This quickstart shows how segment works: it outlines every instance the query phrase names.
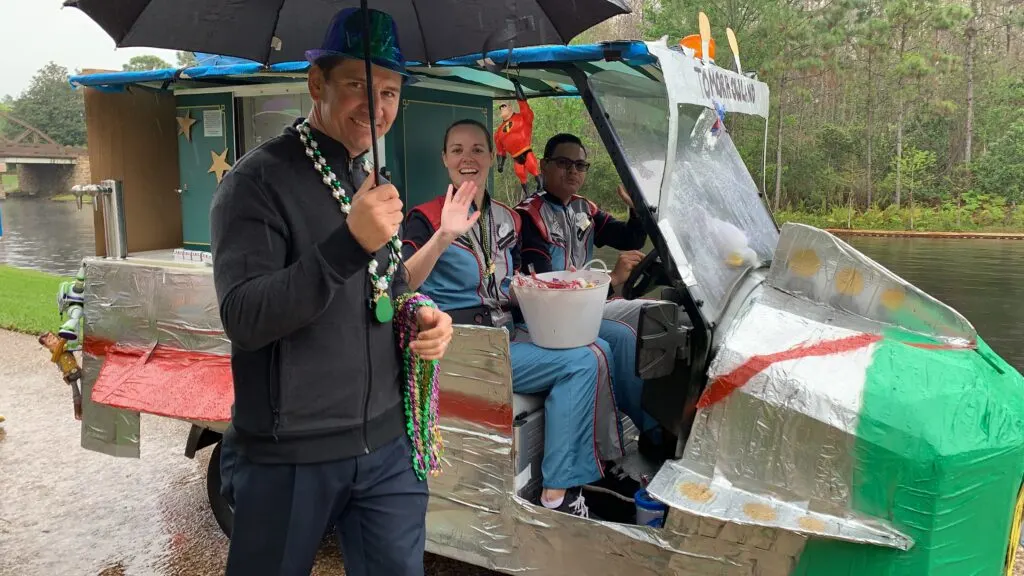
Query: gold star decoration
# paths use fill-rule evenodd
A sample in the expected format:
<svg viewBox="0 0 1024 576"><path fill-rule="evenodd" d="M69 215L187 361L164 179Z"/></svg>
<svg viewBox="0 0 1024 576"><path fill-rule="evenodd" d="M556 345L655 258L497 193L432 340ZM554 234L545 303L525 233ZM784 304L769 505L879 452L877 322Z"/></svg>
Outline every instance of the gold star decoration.
<svg viewBox="0 0 1024 576"><path fill-rule="evenodd" d="M192 126L197 120L191 118L190 114L187 110L184 117L180 116L176 117L178 128L178 134L184 135L187 141L191 141L191 135L190 135Z"/></svg>
<svg viewBox="0 0 1024 576"><path fill-rule="evenodd" d="M227 149L225 148L224 152L218 154L211 150L211 154L212 164L207 173L214 173L218 184L220 183L223 177L223 173L230 170L231 166L226 162Z"/></svg>

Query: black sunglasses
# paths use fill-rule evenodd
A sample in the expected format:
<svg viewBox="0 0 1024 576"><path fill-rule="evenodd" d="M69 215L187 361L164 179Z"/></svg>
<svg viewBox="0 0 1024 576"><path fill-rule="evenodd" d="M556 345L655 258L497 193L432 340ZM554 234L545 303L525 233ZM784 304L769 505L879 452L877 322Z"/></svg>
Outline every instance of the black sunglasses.
<svg viewBox="0 0 1024 576"><path fill-rule="evenodd" d="M582 160L574 160L564 157L554 157L546 160L554 163L559 169L566 170L573 166L577 172L583 173L587 172L590 166L590 163Z"/></svg>

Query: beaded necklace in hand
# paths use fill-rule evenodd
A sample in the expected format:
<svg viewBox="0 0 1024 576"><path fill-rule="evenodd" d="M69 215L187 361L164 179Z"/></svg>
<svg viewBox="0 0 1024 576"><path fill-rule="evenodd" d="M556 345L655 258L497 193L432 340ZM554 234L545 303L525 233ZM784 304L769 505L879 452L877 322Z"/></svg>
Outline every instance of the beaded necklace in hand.
<svg viewBox="0 0 1024 576"><path fill-rule="evenodd" d="M417 333L417 312L422 307L437 308L428 296L417 293L400 295L397 300L398 310L395 324L399 339L399 346L403 353L403 368L407 383L403 394L408 436L413 446L413 469L422 482L429 474L435 477L440 474L443 445L438 424L439 360L428 361L417 357L409 348Z"/></svg>
<svg viewBox="0 0 1024 576"><path fill-rule="evenodd" d="M368 268L373 294L370 305L378 322L383 323L391 321L394 315L394 307L388 294L388 290L401 259L401 242L397 233L386 243L389 250L389 263L384 276L378 276L378 263L375 257L371 257ZM346 194L341 182L328 164L312 134L308 120L304 120L297 128L307 156L312 160L314 167L322 176L323 181L330 189L333 196L339 203L341 212L347 215L351 208L351 200Z"/></svg>

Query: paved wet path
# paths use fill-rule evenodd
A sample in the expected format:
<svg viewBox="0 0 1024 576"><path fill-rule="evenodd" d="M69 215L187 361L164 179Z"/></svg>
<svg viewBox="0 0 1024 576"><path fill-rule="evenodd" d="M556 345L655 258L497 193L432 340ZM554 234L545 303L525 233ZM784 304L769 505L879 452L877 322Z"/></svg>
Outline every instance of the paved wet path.
<svg viewBox="0 0 1024 576"><path fill-rule="evenodd" d="M0 576L210 576L223 574L228 542L212 517L206 496L205 477L210 450L204 450L192 461L183 455L188 424L143 414L141 459L115 458L80 448L80 426L73 417L70 393L46 352L33 337L0 330L0 413L8 420L0 426ZM426 574L440 576L471 576L495 574L428 554ZM322 548L313 576L344 575L334 542Z"/></svg>

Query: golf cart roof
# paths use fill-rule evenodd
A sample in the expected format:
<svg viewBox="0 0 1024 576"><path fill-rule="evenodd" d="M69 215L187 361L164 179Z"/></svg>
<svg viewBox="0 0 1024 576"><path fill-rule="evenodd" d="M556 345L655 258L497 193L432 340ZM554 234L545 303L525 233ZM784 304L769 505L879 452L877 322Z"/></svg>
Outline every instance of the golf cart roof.
<svg viewBox="0 0 1024 576"><path fill-rule="evenodd" d="M644 42L629 41L570 46L555 45L520 48L491 52L487 62L481 54L469 55L425 66L417 62L406 63L420 86L427 88L455 88L495 98L514 98L514 87L504 73L518 76L527 97L552 96L579 96L578 92L568 75L556 71L561 65L574 64L591 73L606 70L617 70L645 76L653 73L657 61ZM160 89L174 90L229 85L253 85L304 80L309 64L304 61L280 63L268 66L246 59L207 54L196 54L198 62L196 66L141 71L105 72L74 75L69 80L73 87L85 86L108 91L120 91L131 85L142 85Z"/></svg>
<svg viewBox="0 0 1024 576"><path fill-rule="evenodd" d="M415 78L417 87L457 92L499 99L515 98L513 77L519 81L527 98L581 96L569 70L579 70L590 76L602 72L612 71L627 74L636 79L664 83L663 64L658 61L670 52L680 52L680 47L671 45L664 38L656 42L618 41L573 46L551 45L520 48L490 52L487 56L477 54L446 60L430 66L408 61L407 67ZM74 75L68 81L75 87L86 86L105 91L122 91L131 85L171 91L213 89L304 82L309 65L306 61L280 63L268 66L246 59L208 54L196 54L198 62L196 66L143 71L97 72ZM698 100L712 107L713 100L730 112L768 117L767 86L755 79L726 70L709 61L702 66L684 67L679 78L669 78L670 82L688 84Z"/></svg>

